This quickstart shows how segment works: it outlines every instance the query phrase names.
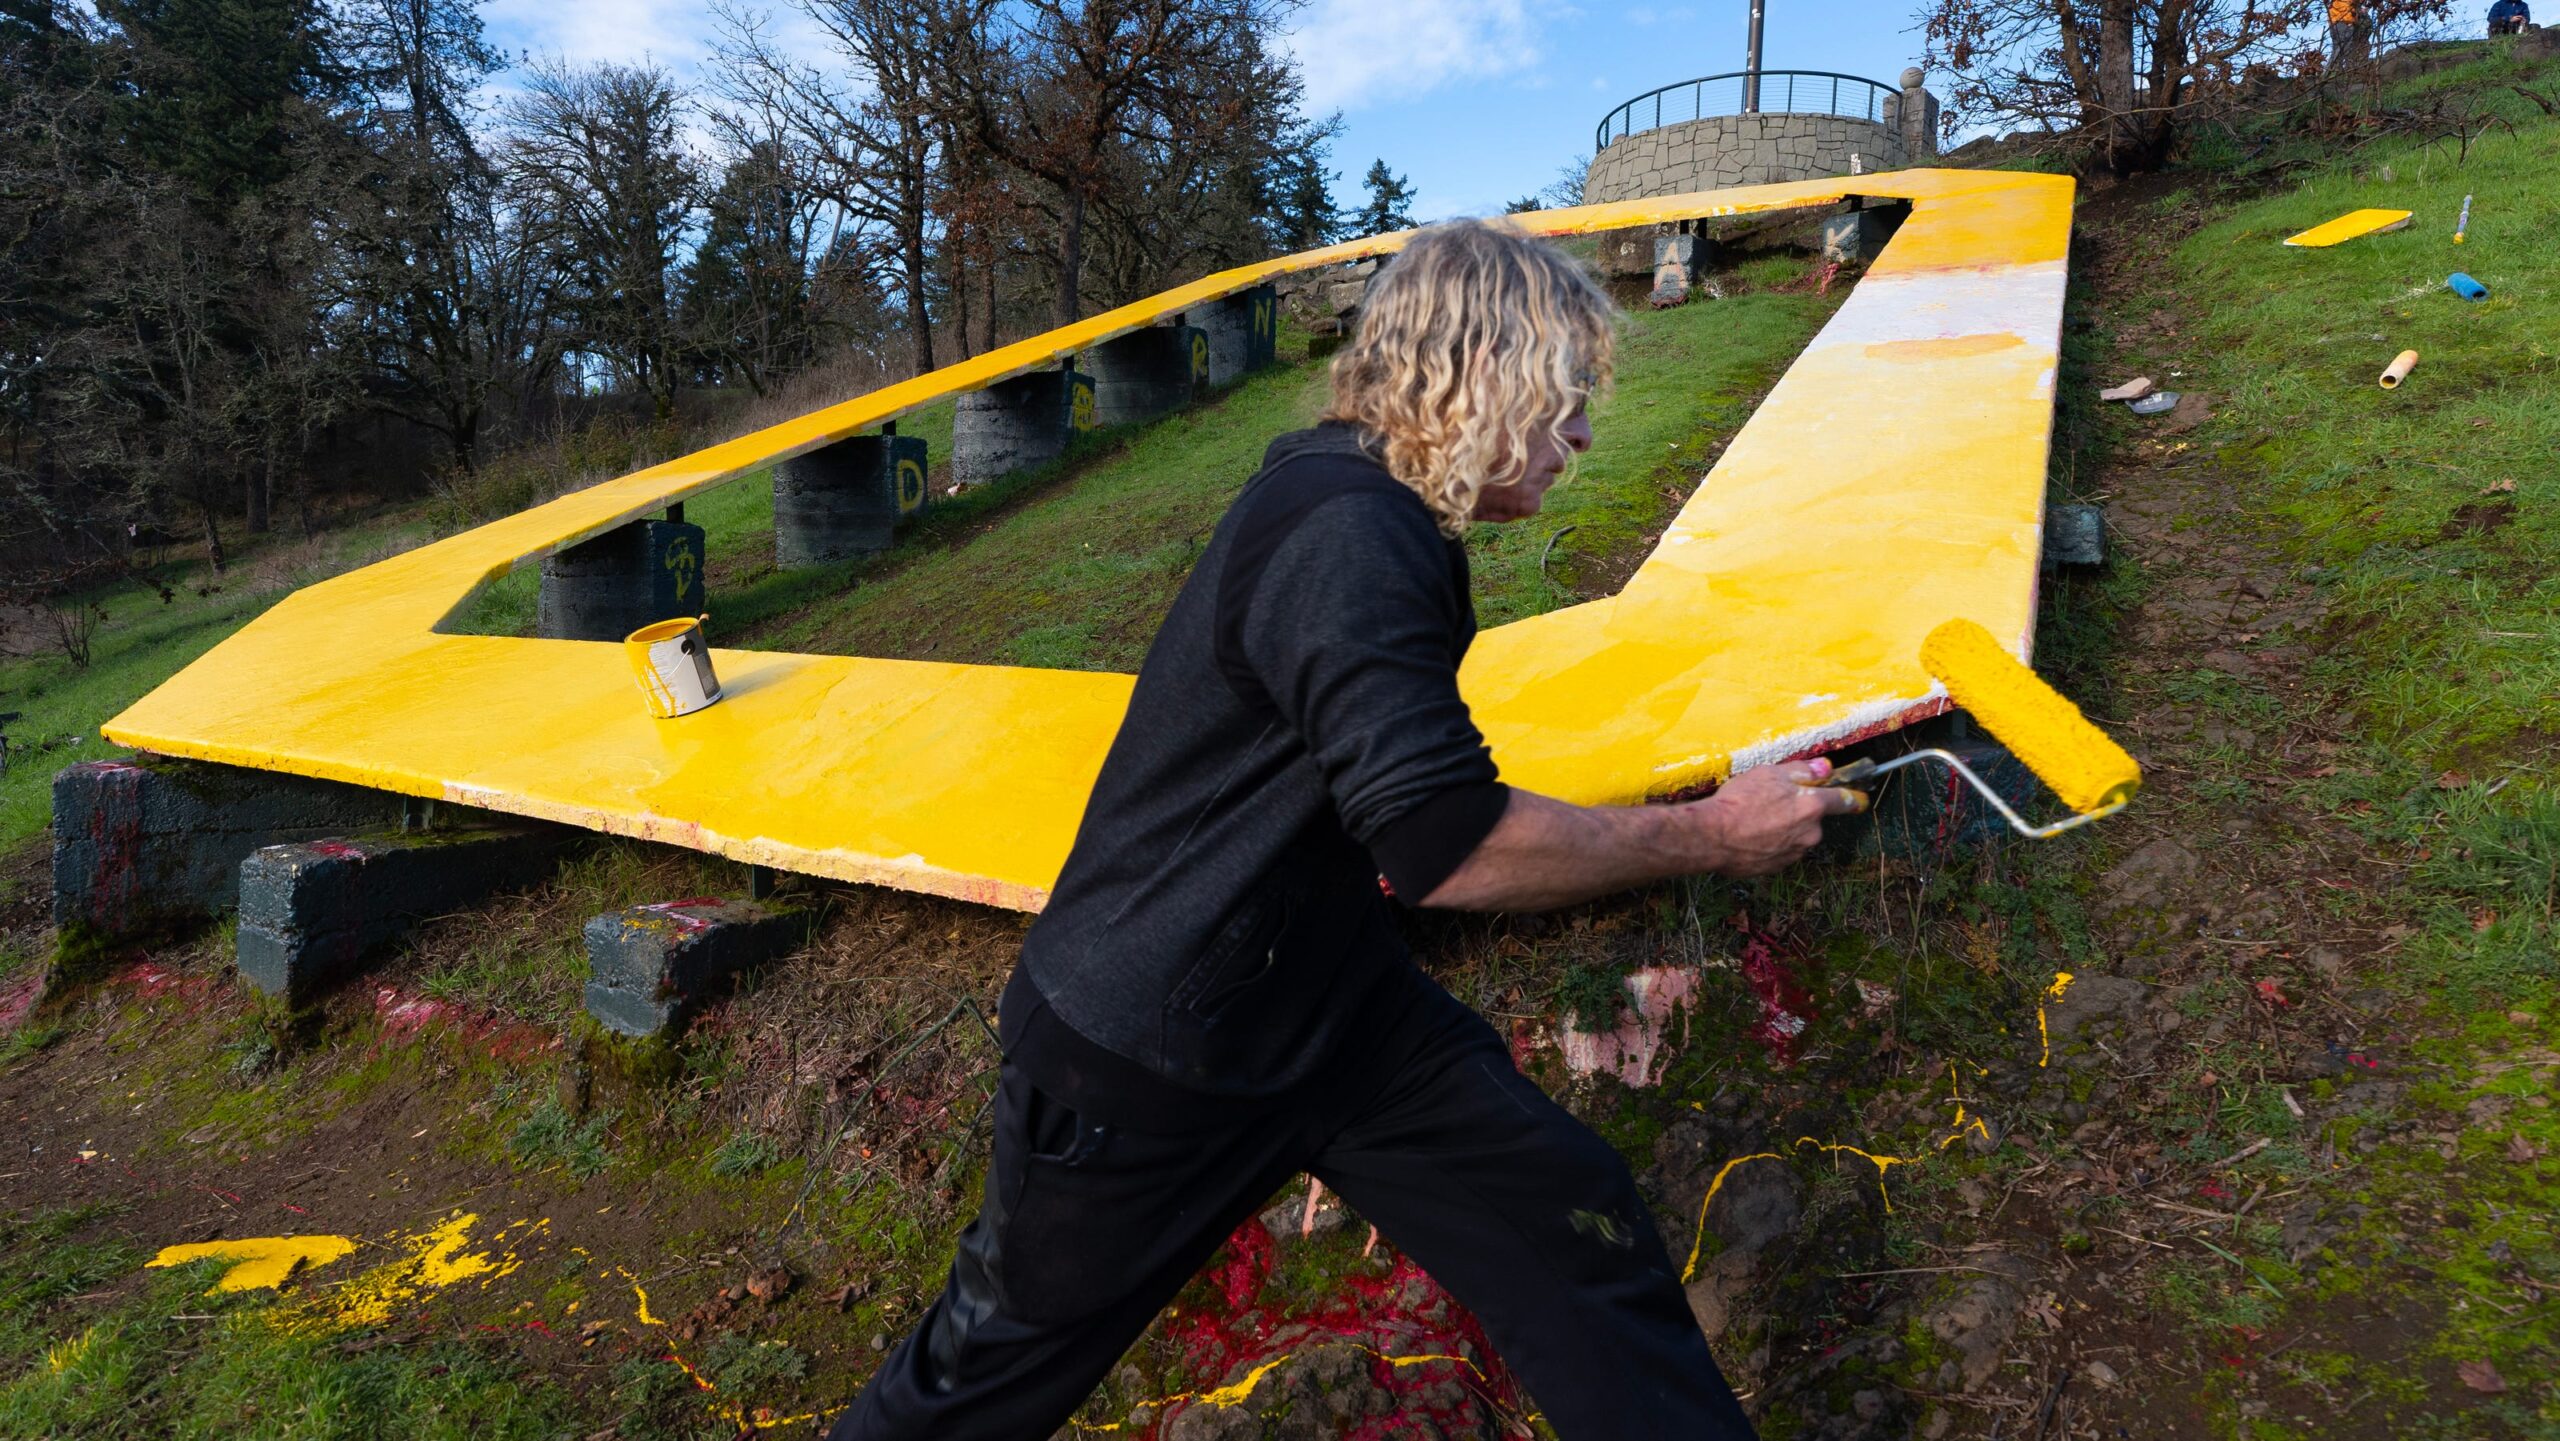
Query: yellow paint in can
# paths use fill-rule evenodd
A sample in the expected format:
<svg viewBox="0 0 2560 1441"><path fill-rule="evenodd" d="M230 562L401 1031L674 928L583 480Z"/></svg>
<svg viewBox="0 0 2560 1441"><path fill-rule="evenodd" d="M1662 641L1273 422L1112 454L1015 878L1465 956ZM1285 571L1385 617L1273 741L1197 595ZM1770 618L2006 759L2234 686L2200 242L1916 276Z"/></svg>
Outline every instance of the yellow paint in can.
<svg viewBox="0 0 2560 1441"><path fill-rule="evenodd" d="M631 633L625 640L626 653L651 715L661 719L675 718L706 708L721 699L721 688L712 667L700 618L679 618L652 623Z"/></svg>

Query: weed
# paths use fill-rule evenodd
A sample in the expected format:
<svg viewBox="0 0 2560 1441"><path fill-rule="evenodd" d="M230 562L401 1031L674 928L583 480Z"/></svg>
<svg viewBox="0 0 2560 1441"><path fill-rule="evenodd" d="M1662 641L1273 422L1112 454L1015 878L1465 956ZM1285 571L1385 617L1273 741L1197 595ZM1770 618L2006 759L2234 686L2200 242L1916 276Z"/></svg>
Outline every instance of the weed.
<svg viewBox="0 0 2560 1441"><path fill-rule="evenodd" d="M564 1167L580 1178L594 1177L611 1166L614 1158L608 1144L616 1113L601 1111L581 1122L569 1114L556 1100L545 1100L517 1128L508 1143L508 1152L518 1165L528 1167Z"/></svg>
<svg viewBox="0 0 2560 1441"><path fill-rule="evenodd" d="M726 1139L710 1157L707 1168L713 1175L733 1179L751 1177L773 1166L780 1158L780 1148L769 1138L750 1132L738 1132Z"/></svg>

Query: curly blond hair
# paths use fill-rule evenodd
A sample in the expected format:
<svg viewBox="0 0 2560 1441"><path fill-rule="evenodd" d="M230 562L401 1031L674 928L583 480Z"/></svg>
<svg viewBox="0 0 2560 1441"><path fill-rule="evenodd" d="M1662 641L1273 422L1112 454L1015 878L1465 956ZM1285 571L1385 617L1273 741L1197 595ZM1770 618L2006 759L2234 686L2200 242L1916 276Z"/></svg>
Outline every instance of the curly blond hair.
<svg viewBox="0 0 2560 1441"><path fill-rule="evenodd" d="M1324 417L1357 426L1393 476L1424 499L1445 534L1463 533L1480 491L1519 464L1540 431L1570 458L1561 433L1566 421L1611 377L1616 308L1586 270L1549 243L1507 223L1465 219L1433 226L1418 233L1368 286L1356 337L1332 363L1333 397Z"/></svg>

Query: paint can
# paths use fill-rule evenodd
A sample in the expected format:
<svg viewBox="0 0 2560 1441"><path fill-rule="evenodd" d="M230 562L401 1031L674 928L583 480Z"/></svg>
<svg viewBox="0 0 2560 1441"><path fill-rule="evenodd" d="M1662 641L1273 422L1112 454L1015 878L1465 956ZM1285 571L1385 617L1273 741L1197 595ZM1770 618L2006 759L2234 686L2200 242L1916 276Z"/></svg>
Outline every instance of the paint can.
<svg viewBox="0 0 2560 1441"><path fill-rule="evenodd" d="M706 708L721 699L721 688L713 670L700 618L679 618L653 623L631 633L625 640L626 653L650 714L661 719L678 717Z"/></svg>

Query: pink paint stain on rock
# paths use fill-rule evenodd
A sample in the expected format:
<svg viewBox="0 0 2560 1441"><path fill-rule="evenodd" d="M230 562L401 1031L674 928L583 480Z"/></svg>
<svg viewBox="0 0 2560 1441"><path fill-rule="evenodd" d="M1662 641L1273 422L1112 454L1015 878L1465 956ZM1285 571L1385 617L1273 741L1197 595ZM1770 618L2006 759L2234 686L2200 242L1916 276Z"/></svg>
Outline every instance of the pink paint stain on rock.
<svg viewBox="0 0 2560 1441"><path fill-rule="evenodd" d="M1583 1032L1569 1025L1560 1030L1559 1045L1566 1064L1576 1075L1612 1074L1631 1087L1649 1086L1656 1078L1653 1072L1670 1023L1697 993L1700 972L1690 967L1648 967L1632 973L1625 982L1632 1010L1615 1030L1597 1033Z"/></svg>

